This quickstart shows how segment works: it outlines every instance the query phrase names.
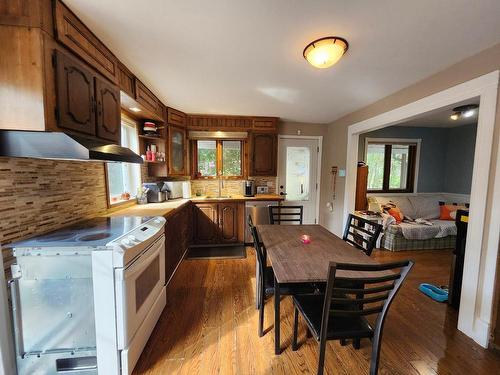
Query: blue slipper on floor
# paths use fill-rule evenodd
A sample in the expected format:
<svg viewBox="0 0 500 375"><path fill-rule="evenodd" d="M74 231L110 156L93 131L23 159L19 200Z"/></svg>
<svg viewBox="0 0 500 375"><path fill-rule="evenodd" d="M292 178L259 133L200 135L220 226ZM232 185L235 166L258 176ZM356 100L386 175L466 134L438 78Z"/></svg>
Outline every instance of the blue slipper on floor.
<svg viewBox="0 0 500 375"><path fill-rule="evenodd" d="M434 300L440 302L444 302L448 300L448 290L443 289L434 285L425 283L421 283L419 287L419 290Z"/></svg>

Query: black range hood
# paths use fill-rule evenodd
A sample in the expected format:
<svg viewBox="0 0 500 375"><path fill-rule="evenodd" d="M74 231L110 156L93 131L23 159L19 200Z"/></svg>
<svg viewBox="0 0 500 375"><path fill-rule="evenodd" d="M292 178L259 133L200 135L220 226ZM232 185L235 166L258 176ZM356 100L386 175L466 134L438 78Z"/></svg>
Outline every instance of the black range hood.
<svg viewBox="0 0 500 375"><path fill-rule="evenodd" d="M22 131L20 130L0 130L0 156L11 157L20 157L50 159L78 160L89 161L104 161L138 163L143 163L143 159L138 155L129 149L118 145L107 143L103 141L61 132Z"/></svg>

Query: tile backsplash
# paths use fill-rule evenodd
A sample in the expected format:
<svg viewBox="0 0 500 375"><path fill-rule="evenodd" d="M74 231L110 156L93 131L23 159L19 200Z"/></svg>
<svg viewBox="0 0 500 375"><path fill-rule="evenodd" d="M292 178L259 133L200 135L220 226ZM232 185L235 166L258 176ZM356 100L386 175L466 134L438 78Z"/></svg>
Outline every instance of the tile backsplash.
<svg viewBox="0 0 500 375"><path fill-rule="evenodd" d="M0 245L4 246L10 242L60 228L77 221L106 213L107 207L104 165L100 162L86 162L43 160L23 158L0 158ZM8 266L12 256L4 251L5 266Z"/></svg>
<svg viewBox="0 0 500 375"><path fill-rule="evenodd" d="M192 195L195 196L199 192L203 195L218 195L219 181L217 180L191 180L191 187ZM243 184L244 180L223 180L223 187L221 193L223 195L241 195L244 193L243 188ZM270 195L276 192L276 177L255 177L250 179L255 181L256 186L268 186Z"/></svg>
<svg viewBox="0 0 500 375"><path fill-rule="evenodd" d="M81 220L107 213L106 185L104 164L100 162L63 161L22 158L10 158L0 157L0 244L3 248L11 242L54 230ZM200 189L207 195L214 195L218 193L218 181L192 180L191 183L193 196ZM224 181L223 195L243 195L243 180ZM256 186L268 185L270 194L276 192L276 177L255 177ZM12 259L11 253L4 249L3 253L5 266L9 266Z"/></svg>

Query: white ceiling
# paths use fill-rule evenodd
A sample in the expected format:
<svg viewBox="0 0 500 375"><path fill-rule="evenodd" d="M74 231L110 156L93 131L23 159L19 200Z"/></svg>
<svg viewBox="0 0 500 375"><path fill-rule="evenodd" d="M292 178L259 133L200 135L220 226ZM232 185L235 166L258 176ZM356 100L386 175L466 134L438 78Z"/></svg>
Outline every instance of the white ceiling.
<svg viewBox="0 0 500 375"><path fill-rule="evenodd" d="M463 101L425 113L419 115L392 126L426 127L451 128L477 123L478 119L478 110L475 111L474 115L468 118L460 118L457 120L451 120L450 115L454 113L453 108L464 105L475 104L479 105L479 97L474 99L470 99Z"/></svg>
<svg viewBox="0 0 500 375"><path fill-rule="evenodd" d="M150 0L140 2L136 0L64 0L68 5L110 48L117 56L167 104L187 112L278 116L291 121L327 123L405 87L465 58L500 42L500 2L496 0L422 0L418 1L366 0L311 0ZM329 69L315 69L302 58L303 48L314 39L329 35L345 37L350 44L349 51L338 64Z"/></svg>

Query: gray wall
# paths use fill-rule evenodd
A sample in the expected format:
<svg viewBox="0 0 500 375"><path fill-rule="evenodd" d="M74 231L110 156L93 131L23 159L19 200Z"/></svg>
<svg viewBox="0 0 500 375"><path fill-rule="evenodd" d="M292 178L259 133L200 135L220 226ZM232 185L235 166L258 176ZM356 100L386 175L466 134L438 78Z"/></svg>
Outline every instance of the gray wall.
<svg viewBox="0 0 500 375"><path fill-rule="evenodd" d="M477 124L472 125L468 125L450 129L446 154L446 172L444 178L443 187L445 192L464 194L470 194L473 168Z"/></svg>
<svg viewBox="0 0 500 375"><path fill-rule="evenodd" d="M407 138L422 139L421 145L417 192L444 192L462 194L469 194L471 186L475 140L477 125L473 124L454 128L405 127L399 126L393 126L360 135L359 152L358 151L359 160L364 160L365 138Z"/></svg>

